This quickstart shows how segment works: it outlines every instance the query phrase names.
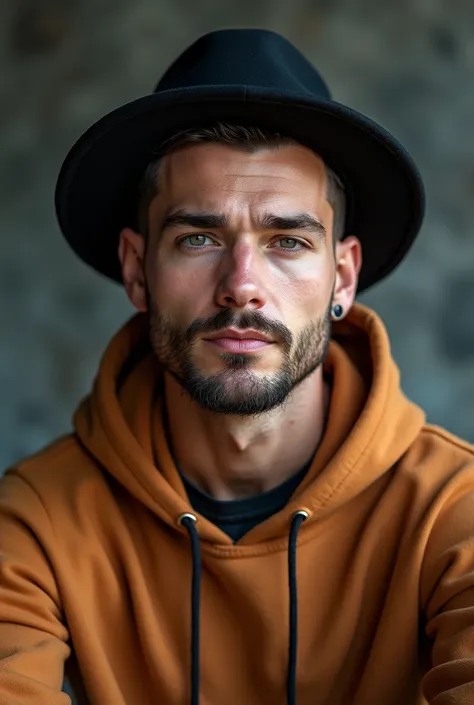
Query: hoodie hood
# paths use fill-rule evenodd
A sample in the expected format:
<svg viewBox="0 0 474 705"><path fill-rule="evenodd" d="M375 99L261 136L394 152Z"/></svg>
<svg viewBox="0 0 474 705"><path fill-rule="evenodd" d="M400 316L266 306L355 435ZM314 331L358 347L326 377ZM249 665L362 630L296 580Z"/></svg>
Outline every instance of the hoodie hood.
<svg viewBox="0 0 474 705"><path fill-rule="evenodd" d="M288 528L295 512L303 508L309 515L305 526L353 499L396 463L416 439L425 421L424 412L407 399L401 390L398 369L391 356L387 331L377 314L361 304L354 304L346 318L333 324L332 338L324 365L324 373L331 385L331 396L325 432L308 472L289 503L282 511L251 531L239 543L255 543L288 536ZM151 349L148 336L148 317L139 313L125 324L110 342L103 356L91 395L82 402L74 416L74 426L81 443L100 465L144 505L176 530L184 531L178 522L180 516L192 510L180 476L174 464L166 439L162 418L163 372ZM232 539L203 517L199 522L199 536L201 540L219 544L230 544Z"/></svg>

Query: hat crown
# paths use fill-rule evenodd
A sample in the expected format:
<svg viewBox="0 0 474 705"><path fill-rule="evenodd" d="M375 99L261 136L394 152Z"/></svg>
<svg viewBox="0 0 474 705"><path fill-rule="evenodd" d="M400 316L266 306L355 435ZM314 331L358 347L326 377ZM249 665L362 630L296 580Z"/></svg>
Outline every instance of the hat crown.
<svg viewBox="0 0 474 705"><path fill-rule="evenodd" d="M251 29L230 29L211 32L201 37L180 55L165 73L156 87L155 93L173 89L191 88L201 86L251 86L318 97L326 100L331 98L329 90L318 71L295 46L282 36L269 30Z"/></svg>

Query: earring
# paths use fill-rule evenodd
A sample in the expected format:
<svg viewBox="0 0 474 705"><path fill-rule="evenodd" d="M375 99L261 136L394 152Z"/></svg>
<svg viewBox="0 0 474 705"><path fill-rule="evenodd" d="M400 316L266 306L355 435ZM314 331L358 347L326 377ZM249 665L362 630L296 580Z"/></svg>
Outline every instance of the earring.
<svg viewBox="0 0 474 705"><path fill-rule="evenodd" d="M333 306L332 311L332 315L334 320L337 320L341 318L343 314L343 307L339 304L337 304Z"/></svg>

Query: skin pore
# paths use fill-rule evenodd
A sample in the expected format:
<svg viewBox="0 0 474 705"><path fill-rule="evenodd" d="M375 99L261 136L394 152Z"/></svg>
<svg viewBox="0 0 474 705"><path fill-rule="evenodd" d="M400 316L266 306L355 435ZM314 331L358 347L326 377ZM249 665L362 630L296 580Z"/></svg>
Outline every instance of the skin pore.
<svg viewBox="0 0 474 705"><path fill-rule="evenodd" d="M181 471L191 482L219 500L239 499L268 491L293 475L312 457L322 437L331 393L321 373L330 335L330 310L338 302L347 313L354 300L361 263L360 240L351 236L334 245L332 239L333 210L326 198L326 167L319 157L301 145L267 148L251 153L233 146L205 143L188 145L166 155L161 162L157 193L150 206L148 239L127 227L121 232L119 251L126 291L135 309L150 313L150 334L153 348L165 371L165 405L172 453ZM268 336L272 343L250 352L227 352L205 339L228 328L256 330Z"/></svg>

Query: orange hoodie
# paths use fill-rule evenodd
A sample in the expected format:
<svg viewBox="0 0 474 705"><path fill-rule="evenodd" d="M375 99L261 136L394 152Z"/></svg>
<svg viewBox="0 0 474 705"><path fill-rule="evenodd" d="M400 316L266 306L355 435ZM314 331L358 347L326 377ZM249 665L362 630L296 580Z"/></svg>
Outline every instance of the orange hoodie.
<svg viewBox="0 0 474 705"><path fill-rule="evenodd" d="M202 516L180 522L180 517L193 511L167 446L160 416L160 368L146 346L146 320L142 314L132 319L112 341L104 355L92 393L75 412L75 432L11 469L0 482L0 705L66 705L70 698L61 692L64 664L81 677L76 681L89 705L286 705L465 705L474 703L474 449L441 429L425 425L423 412L403 396L384 327L374 312L356 304L346 319L336 324L324 372L331 378L332 390L328 424L309 471L285 508L235 542Z"/></svg>

